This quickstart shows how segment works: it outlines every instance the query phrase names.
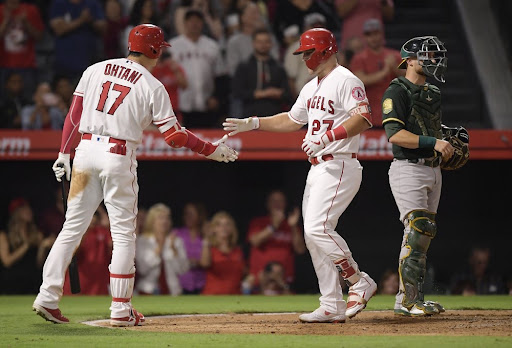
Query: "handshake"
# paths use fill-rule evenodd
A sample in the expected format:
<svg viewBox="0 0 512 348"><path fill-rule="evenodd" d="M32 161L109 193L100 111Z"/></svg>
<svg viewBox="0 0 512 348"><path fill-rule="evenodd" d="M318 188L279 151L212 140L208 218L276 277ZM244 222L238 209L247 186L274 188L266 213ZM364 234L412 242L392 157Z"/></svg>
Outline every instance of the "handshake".
<svg viewBox="0 0 512 348"><path fill-rule="evenodd" d="M222 123L224 131L229 131L228 136L232 136L237 134L243 132L254 130L260 128L260 121L258 117L250 117L242 119L232 118L227 118L223 124ZM304 139L303 140L302 149L309 157L314 157L330 143L334 140L334 136L327 133L320 135L312 135Z"/></svg>

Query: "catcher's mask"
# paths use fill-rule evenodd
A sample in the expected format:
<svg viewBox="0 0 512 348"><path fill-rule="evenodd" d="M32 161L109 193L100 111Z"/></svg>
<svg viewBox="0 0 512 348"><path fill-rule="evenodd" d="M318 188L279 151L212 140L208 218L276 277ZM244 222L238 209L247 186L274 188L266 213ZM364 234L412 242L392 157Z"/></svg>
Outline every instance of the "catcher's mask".
<svg viewBox="0 0 512 348"><path fill-rule="evenodd" d="M300 36L300 47L292 54L297 55L309 51L314 51L309 57L310 58L304 59L307 67L312 70L315 70L319 64L325 62L327 59L338 51L336 40L333 34L329 30L322 28L314 28L306 31Z"/></svg>
<svg viewBox="0 0 512 348"><path fill-rule="evenodd" d="M446 53L447 51L442 42L435 36L425 36L423 37L416 37L409 40L402 46L401 53L402 61L398 67L399 68L405 69L407 66L406 62L407 58L417 58L419 64L420 64L425 75L433 77L437 80L444 83L445 81L444 74L447 68L447 60Z"/></svg>
<svg viewBox="0 0 512 348"><path fill-rule="evenodd" d="M128 41L128 47L129 51L141 53L147 57L153 59L159 58L162 53L162 47L170 47L171 45L165 41L163 32L160 27L150 24L142 24L135 27L130 31Z"/></svg>

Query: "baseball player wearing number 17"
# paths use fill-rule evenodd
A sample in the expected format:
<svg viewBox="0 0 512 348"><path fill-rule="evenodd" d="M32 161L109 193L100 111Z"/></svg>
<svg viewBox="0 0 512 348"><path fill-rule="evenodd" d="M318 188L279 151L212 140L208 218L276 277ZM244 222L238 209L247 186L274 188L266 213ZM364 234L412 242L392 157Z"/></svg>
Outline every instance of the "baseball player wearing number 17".
<svg viewBox="0 0 512 348"><path fill-rule="evenodd" d="M43 282L32 308L42 317L55 323L68 323L68 319L62 315L58 307L61 297L66 269L99 204L103 199L109 215L113 245L113 251L110 266L110 288L112 296L110 321L112 326L135 326L144 324L146 318L132 307L131 300L134 283L135 234L138 196L136 149L142 140L143 130L151 123L156 125L169 145L174 148L185 147L210 159L221 162L231 162L237 159L237 152L223 144L226 137L213 144L203 140L181 126L177 121L165 88L150 72L157 62L164 48L170 46L164 39L163 31L159 27L148 24L142 24L131 29L128 40L129 56L125 58L107 60L90 66L83 74L76 88L71 106L64 125L60 152L53 168L58 182L65 175L70 179L70 148L75 134L81 132L81 141L76 149L65 223L54 244L43 268Z"/></svg>
<svg viewBox="0 0 512 348"><path fill-rule="evenodd" d="M336 56L337 47L335 38L331 32L321 27L305 31L300 38L300 46L293 54L303 54L303 59L310 73L317 76L304 86L290 111L267 117L253 117L242 119L227 118L223 124L224 130L230 131L229 136L242 132L257 129L265 131L282 132L297 131L307 123L308 128L302 147L312 164L308 174L304 192L302 210L304 222L305 242L310 253L317 277L321 294L320 307L311 313L299 315L300 321L312 323L344 322L347 317L352 318L364 308L377 289L376 283L364 272L360 271L346 242L335 230L339 219L359 190L362 178L362 167L357 159L360 133L371 127L371 115L363 83L347 69L337 64ZM349 285L348 302L343 301L342 288L339 281L339 273Z"/></svg>

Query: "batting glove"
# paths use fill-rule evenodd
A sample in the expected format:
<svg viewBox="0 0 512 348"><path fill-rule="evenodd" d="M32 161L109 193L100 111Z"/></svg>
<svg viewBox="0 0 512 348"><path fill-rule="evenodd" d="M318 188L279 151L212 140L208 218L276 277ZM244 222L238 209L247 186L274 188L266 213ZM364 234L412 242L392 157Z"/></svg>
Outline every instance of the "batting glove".
<svg viewBox="0 0 512 348"><path fill-rule="evenodd" d="M307 138L303 139L302 149L307 155L311 157L315 157L319 152L325 148L327 144L331 143L328 136L325 133L321 136L314 135Z"/></svg>
<svg viewBox="0 0 512 348"><path fill-rule="evenodd" d="M70 154L66 154L62 153L59 152L58 158L54 163L52 167L58 182L61 182L62 178L66 173L66 178L69 182L70 180L71 171L70 160ZM63 166L59 166L60 163Z"/></svg>
<svg viewBox="0 0 512 348"><path fill-rule="evenodd" d="M224 130L226 131L230 131L229 136L237 135L237 133L249 131L259 128L259 118L254 116L255 117L251 117L242 119L232 118L227 118L223 124Z"/></svg>
<svg viewBox="0 0 512 348"><path fill-rule="evenodd" d="M219 140L213 143L214 146L217 146L214 152L207 156L206 158L220 162L226 162L224 163L233 162L238 158L238 152L223 143L228 139L228 133Z"/></svg>

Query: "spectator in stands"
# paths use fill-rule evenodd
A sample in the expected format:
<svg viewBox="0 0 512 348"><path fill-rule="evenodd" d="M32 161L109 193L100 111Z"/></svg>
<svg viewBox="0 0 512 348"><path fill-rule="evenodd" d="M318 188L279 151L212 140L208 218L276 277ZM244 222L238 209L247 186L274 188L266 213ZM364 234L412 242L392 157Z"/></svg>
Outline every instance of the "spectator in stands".
<svg viewBox="0 0 512 348"><path fill-rule="evenodd" d="M245 6L242 7L239 14L240 18L240 24L241 30L230 37L227 43L226 53L226 57L229 75L233 77L239 64L249 58L253 52L253 40L252 36L255 30L267 27L264 18L256 4L252 2L248 2ZM272 57L277 60L279 57L279 44L272 32L271 34L273 43L271 51Z"/></svg>
<svg viewBox="0 0 512 348"><path fill-rule="evenodd" d="M131 7L128 24L125 28L122 37L121 42L124 53L123 58L129 53L128 48L126 44L128 41L130 31L136 26L142 24L154 24L158 22L158 14L153 0L136 0L132 7Z"/></svg>
<svg viewBox="0 0 512 348"><path fill-rule="evenodd" d="M162 203L158 203L149 208L142 234L137 237L136 244L136 266L138 279L136 289L141 294L168 294L176 296L182 294L182 288L180 284L178 276L186 272L189 267L187 256L183 240L177 236L176 232L171 232L172 226L172 220L171 211L169 207Z"/></svg>
<svg viewBox="0 0 512 348"><path fill-rule="evenodd" d="M238 233L234 219L229 213L222 211L215 214L212 218L210 223L211 233L210 237L205 239L203 245L200 263L206 270L206 284L201 294L208 295L235 294L241 294L241 287L243 278L246 272L246 265L241 247L237 244L238 240Z"/></svg>
<svg viewBox="0 0 512 348"><path fill-rule="evenodd" d="M66 116L69 109L73 97L74 89L69 78L63 75L57 75L53 80L52 84L52 88L55 94L59 97L59 101L57 106Z"/></svg>
<svg viewBox="0 0 512 348"><path fill-rule="evenodd" d="M399 276L395 269L389 269L385 271L380 280L378 288L379 294L394 295L398 294L399 286Z"/></svg>
<svg viewBox="0 0 512 348"><path fill-rule="evenodd" d="M81 289L80 294L85 295L108 295L110 279L109 266L112 253L112 242L110 230L100 224L98 211L96 211L92 218L91 222L76 252L76 257L79 274L80 284ZM64 288L63 287L64 294L71 294L69 283L69 277L66 277Z"/></svg>
<svg viewBox="0 0 512 348"><path fill-rule="evenodd" d="M272 45L271 33L266 29L262 28L257 30L253 34L253 53L247 61L243 62L238 66L235 74L232 80L232 90L234 97L243 100L243 114L256 115L271 115L276 114L288 108L288 104L291 100L287 75L280 63L271 57L270 52Z"/></svg>
<svg viewBox="0 0 512 348"><path fill-rule="evenodd" d="M345 49L350 38L357 37L363 39L364 34L361 25L369 19L375 18L379 20L384 28L384 22L393 20L394 14L394 4L393 0L336 0L336 8L338 15L342 20L341 37L341 49Z"/></svg>
<svg viewBox="0 0 512 348"><path fill-rule="evenodd" d="M98 0L57 0L52 2L50 9L50 25L55 35L55 71L68 77L75 83L80 77L83 71L92 63L98 60L98 41L104 32L106 27L103 10L101 4Z"/></svg>
<svg viewBox="0 0 512 348"><path fill-rule="evenodd" d="M304 23L305 16L311 13L318 13L322 15L326 18L326 28L334 33L339 31L339 20L335 13L334 6L325 1L309 0L283 0L281 1L277 1L277 5L275 11L273 23L273 31L276 35L279 42L283 41L283 33L286 28L292 25L296 25L299 26L299 33L305 32Z"/></svg>
<svg viewBox="0 0 512 348"><path fill-rule="evenodd" d="M128 18L123 16L121 5L119 0L106 0L105 5L106 29L103 38L103 50L105 59L118 58L126 56L127 49L125 46L126 41L122 41L126 26L128 25Z"/></svg>
<svg viewBox="0 0 512 348"><path fill-rule="evenodd" d="M290 44L286 50L284 57L284 67L288 76L290 89L293 97L296 98L304 85L315 76L309 74L307 66L304 63L301 55L295 55L292 53L299 48L300 41L299 43L300 32L298 32L297 40ZM304 31L314 28L325 28L326 24L326 17L319 13L309 13L304 18Z"/></svg>
<svg viewBox="0 0 512 348"><path fill-rule="evenodd" d="M43 37L44 26L39 9L34 5L22 2L19 0L7 0L2 4L0 4L0 58L0 86L3 87L7 77L11 72L16 72L22 75L25 83L25 97L30 98L37 83L37 68L36 63L35 44Z"/></svg>
<svg viewBox="0 0 512 348"><path fill-rule="evenodd" d="M203 245L203 236L207 218L206 210L201 203L189 202L184 206L183 217L183 226L175 229L177 236L183 239L188 259L190 266L190 270L179 277L184 294L199 294L202 290L205 284L205 272L199 263L201 256Z"/></svg>
<svg viewBox="0 0 512 348"><path fill-rule="evenodd" d="M41 270L49 250L53 244L55 237L49 237L45 238L34 222L32 209L29 203L23 198L15 198L9 204L9 218L6 231L0 231L0 272L2 279L0 279L0 293L5 294L33 294L37 293L41 282Z"/></svg>
<svg viewBox="0 0 512 348"><path fill-rule="evenodd" d="M471 250L466 270L454 275L451 280L451 294L457 295L464 294L491 295L508 293L505 282L504 277L492 271L490 267L491 251L489 247L481 246L474 246Z"/></svg>
<svg viewBox="0 0 512 348"><path fill-rule="evenodd" d="M350 70L364 83L369 102L372 112L373 126L378 127L382 126L382 110L381 103L382 97L391 82L394 78L405 74L405 69L397 69L402 59L399 51L385 47L384 44L384 34L381 22L377 19L368 19L363 26L363 30L366 46L363 50L354 56L350 64Z"/></svg>
<svg viewBox="0 0 512 348"><path fill-rule="evenodd" d="M49 129L58 130L62 129L64 123L65 115L58 107L59 97L52 92L50 84L46 82L42 82L37 87L33 97L33 104L26 105L22 108L21 113L22 129L26 130Z"/></svg>
<svg viewBox="0 0 512 348"><path fill-rule="evenodd" d="M61 230L63 226L65 219L65 215L63 202L62 197L62 186L58 185L54 191L53 199L53 204L44 209L39 217L39 225L43 234L46 236L52 236L56 237Z"/></svg>
<svg viewBox="0 0 512 348"><path fill-rule="evenodd" d="M179 104L183 118L183 125L189 128L210 128L218 125L220 121L218 112L220 108L219 95L215 93L220 91L219 80L225 73L225 68L219 45L213 40L202 34L204 23L203 12L196 10L188 10L185 15L185 33L168 41L172 47L173 57L183 68L188 80L188 88L179 90Z"/></svg>
<svg viewBox="0 0 512 348"><path fill-rule="evenodd" d="M175 2L177 6L173 9L174 17L173 15L174 29L173 36L182 35L186 35L187 31L185 21L186 13L190 10L195 10L201 12L204 20L204 25L202 28L203 34L213 39L219 43L223 40L224 34L224 30L221 18L222 8L218 0L179 0Z"/></svg>
<svg viewBox="0 0 512 348"><path fill-rule="evenodd" d="M240 31L234 34L228 39L226 47L226 59L229 76L233 79L239 64L247 60L253 53L253 40L252 36L256 29L269 28L261 11L257 4L249 1L244 5L239 8L240 27ZM230 96L230 106L229 115L233 117L240 117L243 113L243 100L234 95L234 91L231 87ZM279 59L279 43L272 33L272 44L271 54L274 59Z"/></svg>
<svg viewBox="0 0 512 348"><path fill-rule="evenodd" d="M247 240L250 245L250 251L249 264L250 272L255 278L255 287L259 286L259 279L260 273L268 263L272 261L281 263L285 270L285 279L287 284L292 284L295 275L294 262L295 254L303 254L306 249L302 233L302 231L299 226L300 210L296 206L290 214L286 213L287 204L286 197L282 191L278 190L272 190L267 197L266 206L268 215L252 218L249 224L249 229L247 235Z"/></svg>
<svg viewBox="0 0 512 348"><path fill-rule="evenodd" d="M17 129L21 129L21 109L30 102L23 96L24 83L22 75L18 73L12 72L6 77L4 91L0 98L0 128Z"/></svg>
<svg viewBox="0 0 512 348"><path fill-rule="evenodd" d="M288 284L285 279L285 271L282 263L270 261L260 273L259 279L260 287L259 293L266 295L279 295L290 294L290 288Z"/></svg>
<svg viewBox="0 0 512 348"><path fill-rule="evenodd" d="M187 89L188 83L184 69L172 57L172 53L170 50L162 53L157 65L153 68L152 73L164 86L170 98L172 106L178 120L182 125L182 117L179 105L179 89Z"/></svg>
<svg viewBox="0 0 512 348"><path fill-rule="evenodd" d="M353 37L348 39L347 43L344 49L341 49L338 53L338 60L339 64L347 68L349 68L354 55L360 52L365 48L365 44L360 37Z"/></svg>

